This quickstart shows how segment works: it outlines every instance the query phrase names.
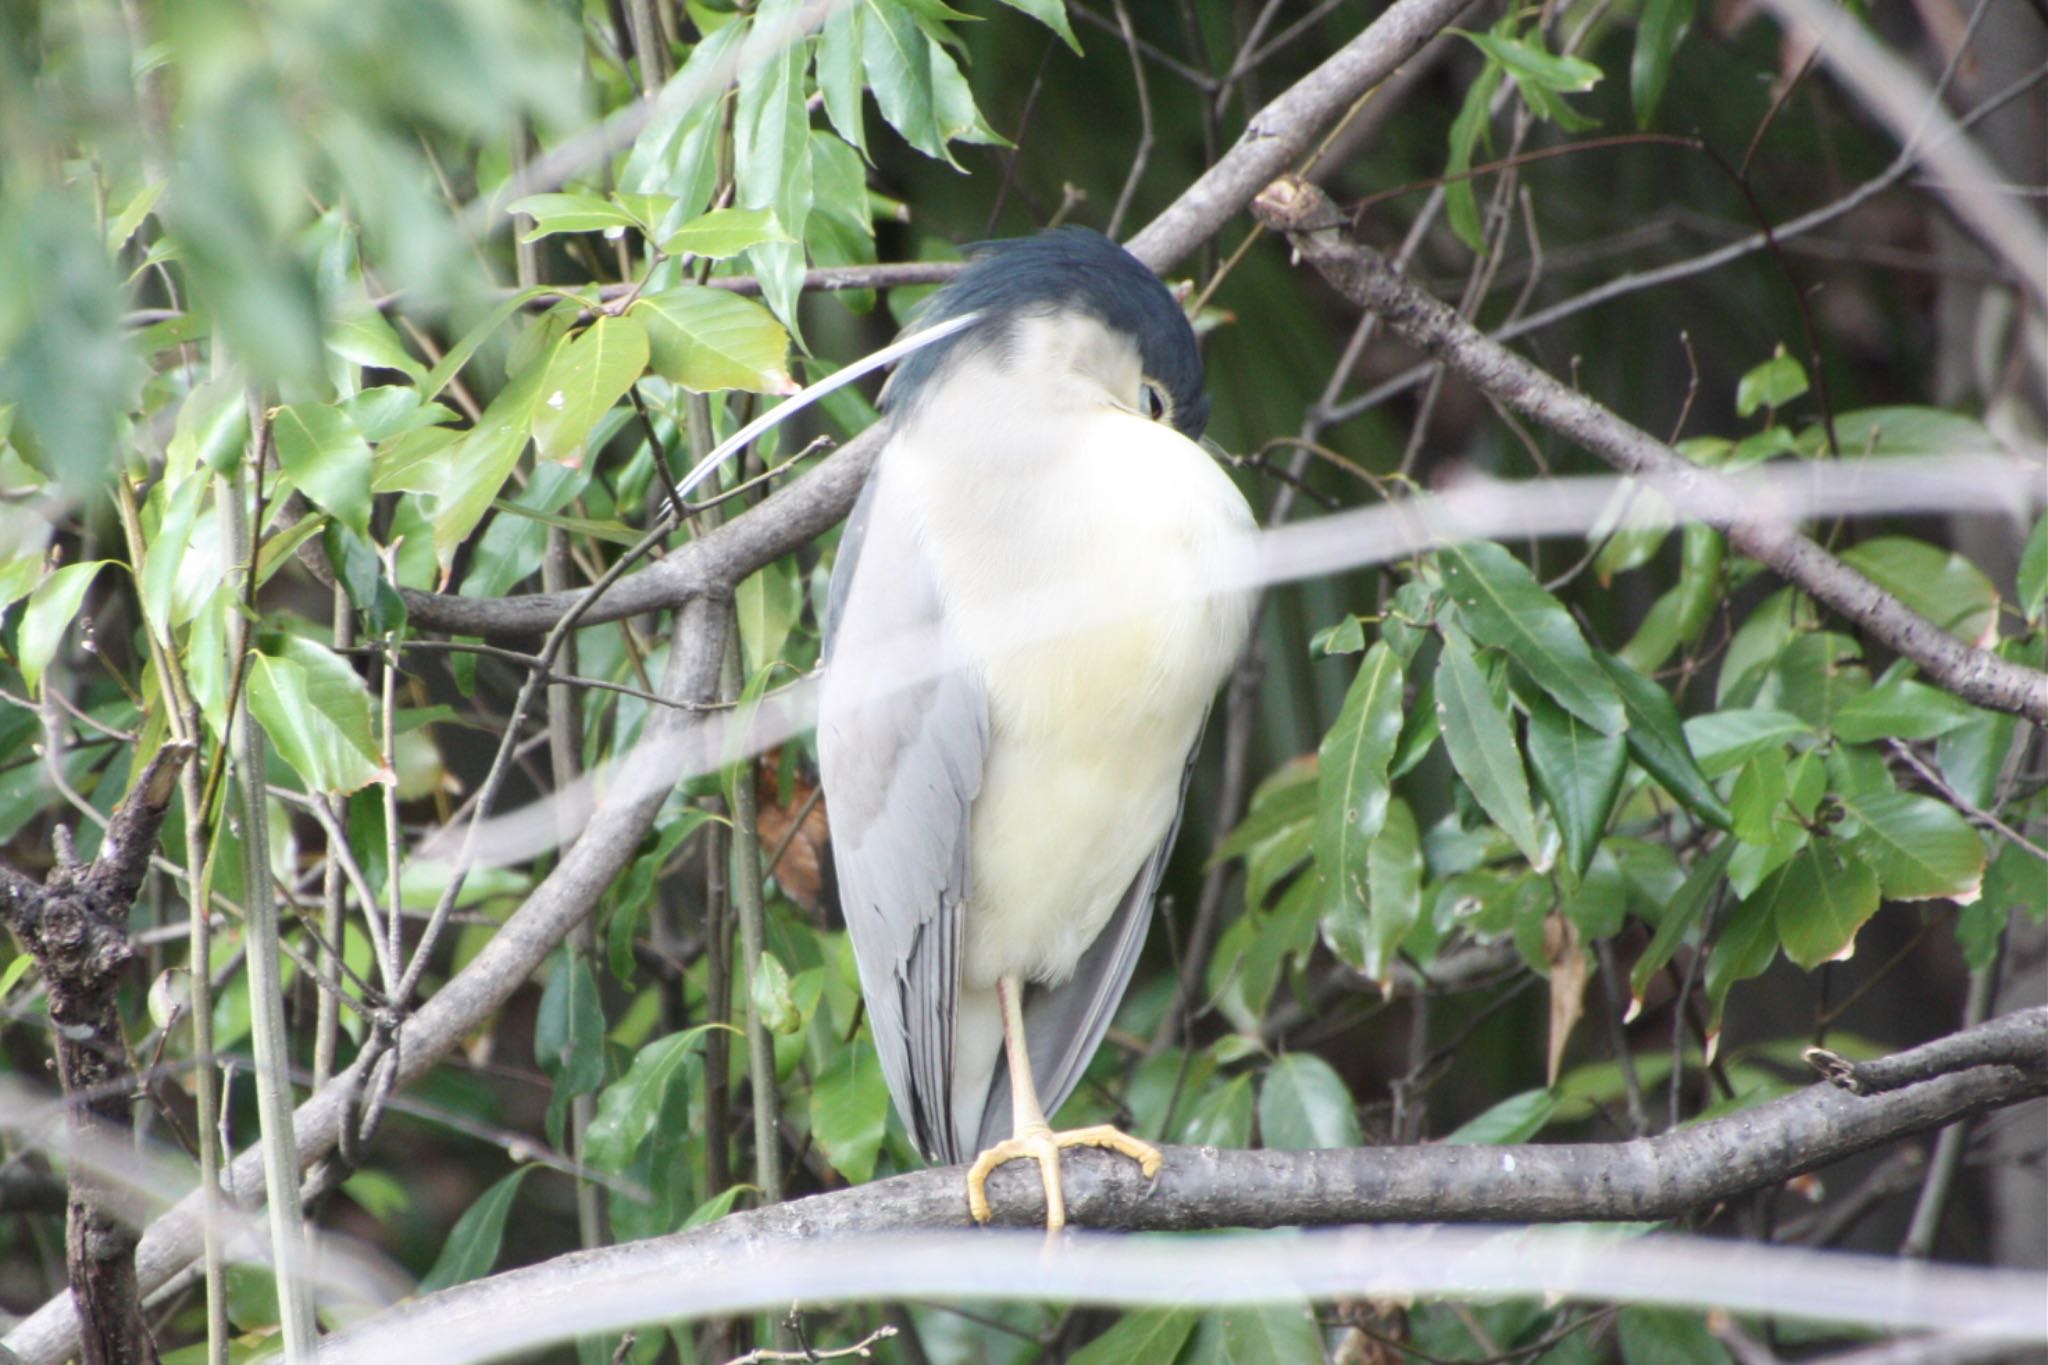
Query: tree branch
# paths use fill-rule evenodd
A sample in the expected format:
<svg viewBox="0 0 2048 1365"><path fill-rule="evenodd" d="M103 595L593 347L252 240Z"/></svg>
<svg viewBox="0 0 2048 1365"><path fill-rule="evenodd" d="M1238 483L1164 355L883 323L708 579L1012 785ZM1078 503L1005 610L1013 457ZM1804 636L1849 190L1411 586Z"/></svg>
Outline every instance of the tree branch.
<svg viewBox="0 0 2048 1365"><path fill-rule="evenodd" d="M879 423L834 453L804 477L776 491L747 513L677 548L656 564L620 579L580 619L588 627L647 612L671 609L706 592L726 592L756 570L813 539L844 518L882 445L883 433ZM411 625L423 629L478 636L520 636L544 634L583 596L582 592L529 594L504 598L478 598L402 589Z"/></svg>
<svg viewBox="0 0 2048 1365"><path fill-rule="evenodd" d="M77 1140L125 1141L131 1125L131 1067L119 1009L119 981L134 955L126 924L182 769L195 750L189 742L171 740L144 765L133 790L109 820L97 857L87 865L60 862L45 886L0 863L0 917L42 969L68 1126ZM68 1181L66 1244L67 1278L85 1328L79 1354L90 1365L156 1361L156 1350L142 1312L135 1265L137 1231L120 1217L110 1193L90 1171L73 1168Z"/></svg>
<svg viewBox="0 0 2048 1365"><path fill-rule="evenodd" d="M1742 1112L1649 1139L1599 1144L1393 1147L1303 1151L1244 1151L1168 1146L1160 1175L1148 1183L1126 1159L1078 1149L1063 1158L1070 1219L1090 1227L1156 1231L1388 1222L1622 1221L1672 1218L1765 1187L1906 1136L2048 1092L2048 1006L1999 1018L1962 1035L1977 1046L2028 1054L2025 1063L1969 1066L1872 1097L1854 1097L1826 1083ZM961 1167L924 1171L730 1216L704 1228L562 1257L425 1296L376 1319L374 1332L396 1342L431 1326L438 1339L461 1339L457 1324L531 1312L538 1298L568 1303L606 1283L640 1276L683 1284L722 1267L759 1261L779 1250L858 1234L969 1227ZM1042 1187L1035 1169L1013 1162L989 1182L998 1222L1042 1227ZM1917 1068L1953 1038L1888 1059ZM339 1357L352 1345L346 1335L327 1344Z"/></svg>
<svg viewBox="0 0 2048 1365"><path fill-rule="evenodd" d="M1471 0L1397 0L1354 39L1254 115L1234 146L1126 245L1133 255L1162 273L1202 245L1263 188L1306 153L1319 132L1416 53L1467 7Z"/></svg>
<svg viewBox="0 0 2048 1365"><path fill-rule="evenodd" d="M1783 521L1760 518L1729 483L1497 343L1401 277L1378 252L1349 238L1341 227L1343 217L1320 190L1290 176L1267 187L1253 209L1267 226L1286 233L1295 250L1346 298L1382 317L1392 330L1496 400L1558 432L1623 471L1646 479L1691 514L1724 525L1733 544L1915 663L1933 680L1973 704L2048 724L2048 676L1965 643L1942 630Z"/></svg>

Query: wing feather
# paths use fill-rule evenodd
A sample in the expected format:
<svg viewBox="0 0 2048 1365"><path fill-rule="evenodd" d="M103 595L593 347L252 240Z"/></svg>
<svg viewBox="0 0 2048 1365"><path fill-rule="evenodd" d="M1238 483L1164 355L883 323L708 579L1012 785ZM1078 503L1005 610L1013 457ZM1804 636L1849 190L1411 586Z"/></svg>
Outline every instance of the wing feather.
<svg viewBox="0 0 2048 1365"><path fill-rule="evenodd" d="M969 883L968 814L979 789L988 743L988 715L980 680L964 666L944 627L938 586L907 500L889 497L886 448L850 519L834 570L827 616L818 744L838 881L882 1068L896 1105L919 1148L931 1159L952 1158L952 1078L963 907Z"/></svg>

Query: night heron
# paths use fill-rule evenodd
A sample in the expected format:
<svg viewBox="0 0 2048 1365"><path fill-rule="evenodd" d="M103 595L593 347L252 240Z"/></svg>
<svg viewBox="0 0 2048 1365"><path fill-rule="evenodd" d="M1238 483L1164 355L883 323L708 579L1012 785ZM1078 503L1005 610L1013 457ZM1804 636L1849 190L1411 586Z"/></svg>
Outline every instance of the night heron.
<svg viewBox="0 0 2048 1365"><path fill-rule="evenodd" d="M1152 1176L1161 1160L1154 1148L1108 1125L1055 1134L1045 1118L1072 1092L1109 1024L1138 960L1210 700L1243 646L1250 622L1245 566L1254 520L1240 492L1198 443L1209 409L1194 331L1166 286L1121 247L1095 232L1067 229L985 246L922 313L924 325L975 314L971 325L901 361L882 394L888 438L847 526L832 579L818 745L840 889L881 1067L906 1127L928 1160L953 1163L980 1153L967 1179L971 1212L987 1222L986 1177L1000 1163L1029 1156L1040 1164L1050 1228L1065 1223L1058 1151L1087 1144L1126 1153Z"/></svg>

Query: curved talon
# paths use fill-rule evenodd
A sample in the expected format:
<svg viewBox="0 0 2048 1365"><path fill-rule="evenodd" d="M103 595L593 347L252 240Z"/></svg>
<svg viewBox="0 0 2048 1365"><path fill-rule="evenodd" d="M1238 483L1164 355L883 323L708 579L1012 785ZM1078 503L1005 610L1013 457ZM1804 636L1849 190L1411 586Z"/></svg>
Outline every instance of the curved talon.
<svg viewBox="0 0 2048 1365"><path fill-rule="evenodd" d="M993 1213L986 1194L986 1182L996 1168L1011 1161L1029 1158L1038 1162L1046 1200L1048 1233L1060 1230L1066 1221L1059 1151L1065 1147L1090 1146L1113 1150L1136 1161L1146 1179L1156 1176L1163 1159L1156 1148L1107 1124L1054 1133L1047 1125L1028 1125L1013 1136L980 1153L967 1174L968 1199L971 1216L979 1223L989 1223Z"/></svg>

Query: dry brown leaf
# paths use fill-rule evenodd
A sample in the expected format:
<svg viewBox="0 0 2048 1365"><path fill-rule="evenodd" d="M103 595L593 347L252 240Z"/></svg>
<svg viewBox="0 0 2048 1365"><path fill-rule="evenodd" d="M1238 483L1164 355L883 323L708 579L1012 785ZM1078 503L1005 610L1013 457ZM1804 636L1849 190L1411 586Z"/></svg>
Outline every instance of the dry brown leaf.
<svg viewBox="0 0 2048 1365"><path fill-rule="evenodd" d="M1576 925L1561 914L1553 913L1546 920L1544 927L1545 952L1549 968L1550 996L1550 1025L1547 1067L1547 1084L1553 1087L1557 1083L1563 1052L1572 1030L1583 1014L1584 997L1589 975L1589 959L1582 946Z"/></svg>

